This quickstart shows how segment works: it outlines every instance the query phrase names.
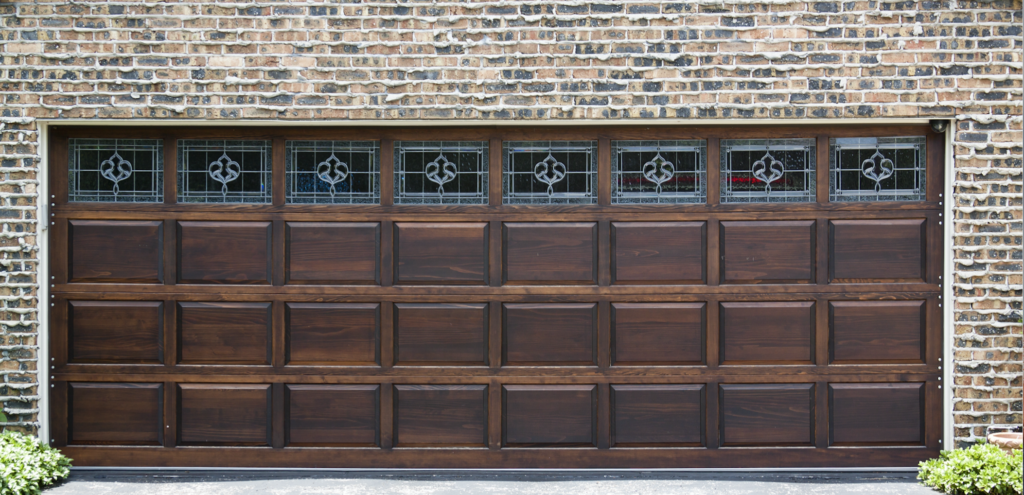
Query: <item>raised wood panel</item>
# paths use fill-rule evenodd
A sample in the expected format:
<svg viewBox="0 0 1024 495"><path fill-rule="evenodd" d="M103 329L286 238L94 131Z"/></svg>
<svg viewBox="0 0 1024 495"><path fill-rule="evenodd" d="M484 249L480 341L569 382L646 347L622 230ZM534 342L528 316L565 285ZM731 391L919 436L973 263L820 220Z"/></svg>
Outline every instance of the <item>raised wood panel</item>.
<svg viewBox="0 0 1024 495"><path fill-rule="evenodd" d="M505 282L509 284L596 284L597 266L597 223L591 222L567 223L554 222L550 223L504 223L504 258L503 269Z"/></svg>
<svg viewBox="0 0 1024 495"><path fill-rule="evenodd" d="M379 446L380 429L379 424L380 385L309 385L285 384L286 420L286 446L307 446L370 447Z"/></svg>
<svg viewBox="0 0 1024 495"><path fill-rule="evenodd" d="M185 364L270 364L271 303L232 303L210 302L198 303L184 302L178 303L179 323L179 362Z"/></svg>
<svg viewBox="0 0 1024 495"><path fill-rule="evenodd" d="M743 284L754 283L813 283L815 279L815 221L722 221L720 227L722 257L721 268L721 279L723 283Z"/></svg>
<svg viewBox="0 0 1024 495"><path fill-rule="evenodd" d="M374 366L380 364L380 303L286 303L286 362L290 365Z"/></svg>
<svg viewBox="0 0 1024 495"><path fill-rule="evenodd" d="M264 384L243 385L211 384L183 384L178 384L178 442L184 445L236 445L269 446L271 427L271 386Z"/></svg>
<svg viewBox="0 0 1024 495"><path fill-rule="evenodd" d="M612 365L697 365L704 362L706 336L705 303L612 303Z"/></svg>
<svg viewBox="0 0 1024 495"><path fill-rule="evenodd" d="M811 446L814 440L813 424L814 414L814 384L722 384L720 388L719 419L721 446Z"/></svg>
<svg viewBox="0 0 1024 495"><path fill-rule="evenodd" d="M814 362L815 302L722 302L720 306L720 347L722 364L808 364Z"/></svg>
<svg viewBox="0 0 1024 495"><path fill-rule="evenodd" d="M700 284L705 282L706 222L612 222L612 281L617 284Z"/></svg>
<svg viewBox="0 0 1024 495"><path fill-rule="evenodd" d="M419 223L395 222L395 282L401 284L435 284L484 285L488 283L488 223Z"/></svg>
<svg viewBox="0 0 1024 495"><path fill-rule="evenodd" d="M547 446L570 447L596 447L596 418L597 387L593 385L505 385L503 389L503 445L510 447L543 447Z"/></svg>
<svg viewBox="0 0 1024 495"><path fill-rule="evenodd" d="M395 304L395 357L398 365L486 365L488 345L488 304L403 304Z"/></svg>
<svg viewBox="0 0 1024 495"><path fill-rule="evenodd" d="M830 220L830 277L833 282L868 282L923 281L925 268L925 219L894 219L890 220Z"/></svg>
<svg viewBox="0 0 1024 495"><path fill-rule="evenodd" d="M687 446L692 447L704 445L704 385L611 385L611 445L624 447L635 446L641 447L646 446Z"/></svg>
<svg viewBox="0 0 1024 495"><path fill-rule="evenodd" d="M68 226L69 248L69 278L71 282L106 283L163 283L163 222L157 221L70 220Z"/></svg>
<svg viewBox="0 0 1024 495"><path fill-rule="evenodd" d="M163 359L163 303L158 301L68 301L68 315L69 363L161 363Z"/></svg>
<svg viewBox="0 0 1024 495"><path fill-rule="evenodd" d="M444 446L483 447L487 445L487 385L395 385L394 433L395 445L399 447L431 447Z"/></svg>
<svg viewBox="0 0 1024 495"><path fill-rule="evenodd" d="M68 440L70 444L137 445L161 445L163 436L163 385L156 383L73 383L68 383Z"/></svg>
<svg viewBox="0 0 1024 495"><path fill-rule="evenodd" d="M834 363L919 363L924 361L925 338L926 332L925 301L832 301L829 305L829 316L831 332L831 358Z"/></svg>
<svg viewBox="0 0 1024 495"><path fill-rule="evenodd" d="M924 441L924 383L834 383L829 385L831 440L832 445L922 445Z"/></svg>
<svg viewBox="0 0 1024 495"><path fill-rule="evenodd" d="M380 222L351 223L331 222L286 222L287 282L291 284L358 285L379 283L380 233Z"/></svg>
<svg viewBox="0 0 1024 495"><path fill-rule="evenodd" d="M597 305L592 303L561 303L557 304L504 304L503 359L505 365L596 365L596 317Z"/></svg>
<svg viewBox="0 0 1024 495"><path fill-rule="evenodd" d="M265 284L271 283L271 222L206 222L182 221L178 224L178 283Z"/></svg>

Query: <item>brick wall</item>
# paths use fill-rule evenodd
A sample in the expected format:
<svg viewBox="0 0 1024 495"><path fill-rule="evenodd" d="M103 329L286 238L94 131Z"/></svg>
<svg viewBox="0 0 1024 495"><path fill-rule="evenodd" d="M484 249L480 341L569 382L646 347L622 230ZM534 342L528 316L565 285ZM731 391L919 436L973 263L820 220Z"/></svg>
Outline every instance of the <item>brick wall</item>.
<svg viewBox="0 0 1024 495"><path fill-rule="evenodd" d="M293 120L404 120L517 121L662 119L839 118L868 123L874 118L922 117L955 119L955 163L954 278L955 424L960 443L982 435L989 424L1021 424L1022 170L1022 22L1020 0L795 2L787 0L616 1L598 2L425 1L365 2L358 1L119 2L42 0L34 2L0 1L0 97L0 175L0 269L3 310L0 314L0 398L14 426L32 431L38 427L37 334L39 327L37 223L40 119Z"/></svg>

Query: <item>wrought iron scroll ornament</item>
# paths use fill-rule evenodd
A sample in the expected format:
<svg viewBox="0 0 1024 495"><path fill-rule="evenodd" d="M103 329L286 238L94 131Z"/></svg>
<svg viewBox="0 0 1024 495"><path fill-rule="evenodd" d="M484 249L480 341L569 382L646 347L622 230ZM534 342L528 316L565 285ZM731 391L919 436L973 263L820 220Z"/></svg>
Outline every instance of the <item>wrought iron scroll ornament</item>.
<svg viewBox="0 0 1024 495"><path fill-rule="evenodd" d="M869 158L862 162L862 174L875 182L875 190L876 194L881 192L881 182L891 176L894 171L894 165L891 159L886 158L876 149L875 153Z"/></svg>
<svg viewBox="0 0 1024 495"><path fill-rule="evenodd" d="M338 159L333 152L327 159L318 164L316 170L318 178L326 183L330 184L330 189L331 197L334 198L336 191L336 184L342 182L348 178L350 171L347 164Z"/></svg>
<svg viewBox="0 0 1024 495"><path fill-rule="evenodd" d="M435 160L427 164L425 168L425 173L427 178L438 185L438 194L444 196L444 184L454 180L457 174L457 167L451 162L441 153Z"/></svg>
<svg viewBox="0 0 1024 495"><path fill-rule="evenodd" d="M534 165L534 176L541 182L547 185L547 193L549 197L553 195L553 185L563 179L566 174L566 168L564 164L553 157L552 153L549 151L548 157Z"/></svg>
<svg viewBox="0 0 1024 495"><path fill-rule="evenodd" d="M224 152L218 159L210 163L208 171L211 178L216 181L222 183L222 194L226 199L227 193L227 184L240 176L240 167L239 163L233 160Z"/></svg>
<svg viewBox="0 0 1024 495"><path fill-rule="evenodd" d="M643 176L649 181L656 184L656 192L659 196L662 192L662 184L674 177L675 173L674 165L663 157L659 151L653 159L645 163L642 168Z"/></svg>
<svg viewBox="0 0 1024 495"><path fill-rule="evenodd" d="M123 158L116 151L111 157L101 163L100 168L100 172L103 177L113 182L113 194L115 199L119 193L119 188L118 183L130 177L133 172L132 164Z"/></svg>
<svg viewBox="0 0 1024 495"><path fill-rule="evenodd" d="M777 180L783 176L785 170L783 162L779 161L771 155L770 151L766 151L766 154L759 160L753 163L751 170L754 177L766 184L765 188L766 194L771 194L771 183Z"/></svg>

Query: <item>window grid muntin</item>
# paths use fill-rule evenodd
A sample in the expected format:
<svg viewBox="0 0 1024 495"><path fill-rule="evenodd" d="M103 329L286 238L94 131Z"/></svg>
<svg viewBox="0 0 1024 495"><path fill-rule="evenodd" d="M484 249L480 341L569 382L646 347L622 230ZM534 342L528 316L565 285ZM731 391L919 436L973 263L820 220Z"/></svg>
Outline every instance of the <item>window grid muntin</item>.
<svg viewBox="0 0 1024 495"><path fill-rule="evenodd" d="M721 203L800 202L814 202L816 198L816 173L815 138L800 139L722 139L721 144L720 170L721 182ZM764 182L756 178L752 172L755 163L765 157L767 153L783 164L783 175L778 179L770 183L772 188L769 194ZM802 184L800 189L788 190L778 187L784 184L788 173L790 178L795 175ZM734 183L741 180L750 184L749 189L733 187ZM744 162L750 164L743 168L735 168Z"/></svg>
<svg viewBox="0 0 1024 495"><path fill-rule="evenodd" d="M286 203L293 204L380 204L380 162L379 143L375 141L316 141L310 140L290 141L286 141ZM332 155L347 166L349 171L346 178L334 184L335 193L331 195L331 184L320 177L321 163L328 160ZM334 176L335 167L325 167L329 178Z"/></svg>
<svg viewBox="0 0 1024 495"><path fill-rule="evenodd" d="M395 141L394 146L394 204L489 204L489 143L485 141ZM428 178L428 165L439 160L441 155L455 167L456 175L450 181L439 184ZM444 163L438 163L441 168L434 177L444 179ZM473 191L464 191L464 189L477 189Z"/></svg>
<svg viewBox="0 0 1024 495"><path fill-rule="evenodd" d="M706 144L705 140L657 141L615 141L611 142L612 158L612 194L611 203L616 204L640 203L657 204L702 203L706 201ZM680 190L676 181L675 187L667 186L662 182L662 193L657 195L657 184L646 178L644 172L646 163L659 154L674 165L675 171L673 178L681 176L693 185L693 191ZM627 192L623 181L636 182L640 184L641 191ZM626 165L623 161L628 159L628 154L638 154L637 162Z"/></svg>
<svg viewBox="0 0 1024 495"><path fill-rule="evenodd" d="M159 203L163 201L163 140L141 139L91 139L73 138L69 140L68 167L68 202L108 202ZM102 164L109 159L113 166L111 173L114 178L124 177L116 182L105 177L101 171ZM130 173L126 176L117 169L118 163L115 153L122 159L130 163ZM87 188L90 183L95 179L95 187ZM115 184L119 192L114 195Z"/></svg>
<svg viewBox="0 0 1024 495"><path fill-rule="evenodd" d="M595 141L509 141L503 143L503 203L508 204L593 204L597 202L597 147ZM563 164L565 168L564 178L551 184L552 194L547 193L549 185L536 177L536 166L542 161L546 160L549 154L557 161ZM551 171L554 167L549 165L547 174L543 177L552 178L556 177ZM522 187L529 183L529 188Z"/></svg>
<svg viewBox="0 0 1024 495"><path fill-rule="evenodd" d="M272 179L271 174L271 141L243 140L178 140L178 201L184 203L270 203ZM211 173L211 162L220 161L223 154L240 165L238 177L226 183L227 193L222 193L224 184L214 179ZM220 176L227 178L228 174L222 172Z"/></svg>
<svg viewBox="0 0 1024 495"><path fill-rule="evenodd" d="M927 139L924 135L903 137L854 138L830 138L830 201L842 202L857 201L922 201L926 199L926 149ZM864 160L871 159L876 151L893 162L893 174L880 182L881 189L876 192L876 182L864 175ZM901 182L910 182L913 187L898 187ZM856 186L849 185L856 176ZM851 159L843 159L844 154Z"/></svg>

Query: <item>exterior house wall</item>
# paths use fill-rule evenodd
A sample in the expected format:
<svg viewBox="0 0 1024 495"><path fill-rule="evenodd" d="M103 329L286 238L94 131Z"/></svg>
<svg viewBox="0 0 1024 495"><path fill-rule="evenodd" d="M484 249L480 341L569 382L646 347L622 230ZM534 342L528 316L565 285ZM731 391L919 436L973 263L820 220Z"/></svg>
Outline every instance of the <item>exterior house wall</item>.
<svg viewBox="0 0 1024 495"><path fill-rule="evenodd" d="M896 118L952 119L952 250L945 254L953 272L952 295L953 414L955 437L960 445L983 435L989 425L1021 424L1022 172L1022 6L1020 0L799 2L787 0L613 1L287 1L233 2L36 1L0 3L0 202L0 352L0 397L12 427L35 432L40 426L40 305L41 225L40 168L44 166L43 122L77 119L183 122L292 121L457 121L463 123L547 123L591 119L609 123L702 121L838 119L861 124Z"/></svg>

